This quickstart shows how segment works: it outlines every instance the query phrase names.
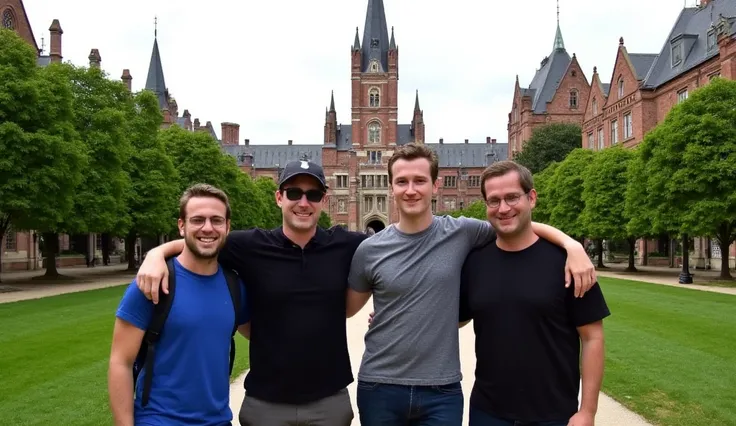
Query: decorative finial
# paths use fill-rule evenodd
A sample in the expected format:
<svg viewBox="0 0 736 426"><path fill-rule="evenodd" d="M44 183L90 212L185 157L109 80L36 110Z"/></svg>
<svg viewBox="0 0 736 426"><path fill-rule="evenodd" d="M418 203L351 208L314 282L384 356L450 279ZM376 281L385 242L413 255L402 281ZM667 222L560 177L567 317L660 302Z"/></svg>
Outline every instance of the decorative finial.
<svg viewBox="0 0 736 426"><path fill-rule="evenodd" d="M597 66L594 66L594 71L593 69L595 75L596 73L597 75Z"/></svg>
<svg viewBox="0 0 736 426"><path fill-rule="evenodd" d="M560 19L560 11L559 0L557 0L557 23L559 27Z"/></svg>
<svg viewBox="0 0 736 426"><path fill-rule="evenodd" d="M45 48L45 40L43 36L41 39L42 43L41 44L41 54L43 55Z"/></svg>
<svg viewBox="0 0 736 426"><path fill-rule="evenodd" d="M620 37L619 41L619 45L622 46L624 45L624 38L622 37Z"/></svg>
<svg viewBox="0 0 736 426"><path fill-rule="evenodd" d="M155 16L154 21L154 33L155 39L157 36L157 16Z"/></svg>

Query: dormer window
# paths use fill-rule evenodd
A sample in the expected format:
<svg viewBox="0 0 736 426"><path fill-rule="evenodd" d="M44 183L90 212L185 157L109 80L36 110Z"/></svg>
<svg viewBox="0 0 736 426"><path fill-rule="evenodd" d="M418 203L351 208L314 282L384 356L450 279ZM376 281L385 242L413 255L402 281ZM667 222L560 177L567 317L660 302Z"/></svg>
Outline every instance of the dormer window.
<svg viewBox="0 0 736 426"><path fill-rule="evenodd" d="M707 35L707 51L709 52L713 50L716 47L717 43L717 39L716 35L715 28L711 27L708 32Z"/></svg>
<svg viewBox="0 0 736 426"><path fill-rule="evenodd" d="M681 41L677 41L672 45L671 52L671 64L673 68L681 64L683 59L683 53L682 48L683 46Z"/></svg>
<svg viewBox="0 0 736 426"><path fill-rule="evenodd" d="M372 60L370 63L369 67L369 71L373 73L377 73L382 71L382 69L378 61L376 60Z"/></svg>

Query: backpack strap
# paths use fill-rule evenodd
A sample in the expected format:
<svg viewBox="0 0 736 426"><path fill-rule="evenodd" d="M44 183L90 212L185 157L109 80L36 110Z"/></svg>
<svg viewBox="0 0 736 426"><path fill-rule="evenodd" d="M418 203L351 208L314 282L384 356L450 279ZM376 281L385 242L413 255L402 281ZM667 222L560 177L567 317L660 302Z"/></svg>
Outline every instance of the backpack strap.
<svg viewBox="0 0 736 426"><path fill-rule="evenodd" d="M152 385L153 369L156 347L158 341L172 306L175 289L175 267L173 258L169 258L167 262L169 277L169 293L167 294L161 291L159 294L159 303L154 306L154 313L150 324L144 336L143 341L146 347L140 349L145 351L144 366L146 373L144 379L142 395L142 406L146 406L148 402Z"/></svg>
<svg viewBox="0 0 736 426"><path fill-rule="evenodd" d="M233 371L235 355L235 342L234 337L237 331L240 320L242 316L242 292L240 279L236 272L230 269L222 268L226 279L234 310L234 325L231 336L230 351L230 361L229 365L230 373Z"/></svg>

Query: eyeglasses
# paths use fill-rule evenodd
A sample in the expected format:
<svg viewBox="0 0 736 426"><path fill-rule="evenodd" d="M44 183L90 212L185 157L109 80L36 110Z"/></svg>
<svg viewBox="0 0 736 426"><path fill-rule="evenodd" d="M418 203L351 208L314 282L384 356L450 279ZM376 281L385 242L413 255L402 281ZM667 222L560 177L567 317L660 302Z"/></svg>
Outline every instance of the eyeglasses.
<svg viewBox="0 0 736 426"><path fill-rule="evenodd" d="M200 216L195 216L188 218L188 222L193 226L197 228L203 227L206 223L208 219L213 227L219 228L225 226L226 222L227 222L225 218L220 216L215 216L208 218Z"/></svg>
<svg viewBox="0 0 736 426"><path fill-rule="evenodd" d="M492 208L496 208L500 207L501 201L505 201L508 206L514 206L520 201L521 197L528 194L527 192L520 194L512 194L506 195L503 199L497 198L488 198L485 202L487 206Z"/></svg>
<svg viewBox="0 0 736 426"><path fill-rule="evenodd" d="M284 191L288 200L295 201L300 201L305 194L307 199L310 202L316 203L322 201L324 196L324 192L316 189L312 189L305 191L300 188L290 188L286 188Z"/></svg>

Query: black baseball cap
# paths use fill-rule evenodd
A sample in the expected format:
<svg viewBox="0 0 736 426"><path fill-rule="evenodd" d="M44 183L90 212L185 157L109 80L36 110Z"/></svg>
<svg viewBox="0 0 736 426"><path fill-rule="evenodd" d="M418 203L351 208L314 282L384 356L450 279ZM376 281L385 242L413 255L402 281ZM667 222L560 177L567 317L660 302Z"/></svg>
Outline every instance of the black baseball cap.
<svg viewBox="0 0 736 426"><path fill-rule="evenodd" d="M325 177L323 168L319 165L310 161L304 160L296 160L286 164L280 176L278 183L279 189L281 189L284 183L295 176L302 175L307 175L315 177L326 191L328 187Z"/></svg>

